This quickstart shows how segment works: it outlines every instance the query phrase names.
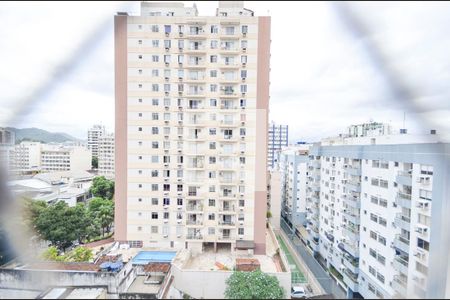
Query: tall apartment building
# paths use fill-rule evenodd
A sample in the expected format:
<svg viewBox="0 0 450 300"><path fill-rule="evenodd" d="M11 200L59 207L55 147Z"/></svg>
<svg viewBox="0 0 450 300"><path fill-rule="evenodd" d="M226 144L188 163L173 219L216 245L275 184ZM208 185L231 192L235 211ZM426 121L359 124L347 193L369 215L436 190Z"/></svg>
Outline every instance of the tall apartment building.
<svg viewBox="0 0 450 300"><path fill-rule="evenodd" d="M436 135L421 136L399 135L372 136L329 139L312 147L309 154L308 173L309 180L307 198L307 243L312 252L325 264L347 289L349 298L357 292L365 298L391 298L395 297L430 298L444 298L450 296L450 267L449 263L450 241L448 230L450 221L447 215L450 203L450 193L448 187L450 164L448 157L450 145L439 141Z"/></svg>
<svg viewBox="0 0 450 300"><path fill-rule="evenodd" d="M5 128L0 127L0 145L14 145L16 141L15 138L15 132L12 131Z"/></svg>
<svg viewBox="0 0 450 300"><path fill-rule="evenodd" d="M107 133L107 134L100 136L98 142L98 174L110 178L114 178L115 158L115 141L113 133Z"/></svg>
<svg viewBox="0 0 450 300"><path fill-rule="evenodd" d="M100 125L94 125L93 127L88 130L88 142L87 146L90 151L91 149L92 155L92 156L97 157L98 157L98 145L99 137L106 134L106 131L104 126Z"/></svg>
<svg viewBox="0 0 450 300"><path fill-rule="evenodd" d="M70 147L58 145L49 145L43 144L41 149L40 156L41 169L43 172L62 171L85 171L91 169L91 164L92 156L91 151L84 147L78 147L76 146Z"/></svg>
<svg viewBox="0 0 450 300"><path fill-rule="evenodd" d="M307 165L309 161L308 150L309 152L309 145L304 145L300 146L285 147L277 153L277 162L273 170L280 173L280 184L275 184L280 191L281 215L291 226L300 225L306 221L306 200L307 178Z"/></svg>
<svg viewBox="0 0 450 300"><path fill-rule="evenodd" d="M9 168L13 154L14 147L15 143L15 133L5 128L0 127L0 169L1 167L5 168Z"/></svg>
<svg viewBox="0 0 450 300"><path fill-rule="evenodd" d="M267 163L268 167L273 168L275 165L277 156L277 152L281 150L283 146L284 147L288 146L288 125L277 125L272 121L268 129L268 152Z"/></svg>
<svg viewBox="0 0 450 300"><path fill-rule="evenodd" d="M242 1L220 1L216 16L199 16L196 7L185 7L180 3L141 3L141 13L138 17L119 12L115 17L116 143L116 194L115 239L136 246L187 248L200 251L206 246L240 249L252 248L257 253L265 253L265 233L267 176L266 172L269 80L270 17L255 17L252 11L244 8Z"/></svg>

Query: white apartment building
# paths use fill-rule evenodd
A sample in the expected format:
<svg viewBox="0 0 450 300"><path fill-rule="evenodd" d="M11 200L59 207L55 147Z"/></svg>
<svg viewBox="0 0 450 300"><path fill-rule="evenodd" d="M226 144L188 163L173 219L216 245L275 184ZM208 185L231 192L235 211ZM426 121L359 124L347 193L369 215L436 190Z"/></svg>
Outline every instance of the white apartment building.
<svg viewBox="0 0 450 300"><path fill-rule="evenodd" d="M309 180L307 199L307 245L339 279L340 284L346 289L350 298L357 292L365 298L447 298L450 292L449 278L450 274L449 256L450 250L449 219L444 212L449 212L450 198L448 184L450 144L441 143L437 135L417 136L403 134L329 139L312 147L309 154L308 174Z"/></svg>
<svg viewBox="0 0 450 300"><path fill-rule="evenodd" d="M98 142L98 174L104 176L108 178L114 178L115 158L115 141L113 132L105 135L100 136Z"/></svg>
<svg viewBox="0 0 450 300"><path fill-rule="evenodd" d="M58 145L42 144L40 155L41 170L44 172L63 171L85 171L91 169L92 157L91 151L84 147L70 147Z"/></svg>
<svg viewBox="0 0 450 300"><path fill-rule="evenodd" d="M106 134L105 126L99 125L93 125L93 127L88 130L88 141L87 145L88 149L92 151L92 156L97 157L98 157L98 151L99 137Z"/></svg>
<svg viewBox="0 0 450 300"><path fill-rule="evenodd" d="M273 199L273 202L280 201L281 203L281 217L291 226L301 226L306 220L306 192L308 179L307 178L307 167L309 160L308 152L310 145L303 145L300 146L283 147L277 154L276 164L272 171L280 173L280 184L273 184L272 191L277 185L280 190L280 199Z"/></svg>
<svg viewBox="0 0 450 300"><path fill-rule="evenodd" d="M0 127L0 145L14 145L16 141L15 138L15 132L2 127Z"/></svg>
<svg viewBox="0 0 450 300"><path fill-rule="evenodd" d="M13 153L15 142L15 133L5 128L0 127L0 168L9 168L12 160Z"/></svg>
<svg viewBox="0 0 450 300"><path fill-rule="evenodd" d="M11 153L10 160L10 170L39 170L41 166L41 152L43 144L39 142L34 142L24 141L19 144L15 146Z"/></svg>
<svg viewBox="0 0 450 300"><path fill-rule="evenodd" d="M200 251L205 247L253 250L256 254L265 252L265 231L267 187L267 137L269 86L270 17L255 17L252 11L244 8L242 1L220 1L216 16L199 16L196 7L185 7L180 3L164 3L141 2L141 15L134 16L119 12L115 17L115 54L116 98L115 165L116 194L115 239L132 246L183 248Z"/></svg>
<svg viewBox="0 0 450 300"><path fill-rule="evenodd" d="M283 146L284 147L288 147L288 125L278 125L273 122L270 123L268 130L268 152L267 163L269 168L273 168L276 164L277 152L281 150Z"/></svg>

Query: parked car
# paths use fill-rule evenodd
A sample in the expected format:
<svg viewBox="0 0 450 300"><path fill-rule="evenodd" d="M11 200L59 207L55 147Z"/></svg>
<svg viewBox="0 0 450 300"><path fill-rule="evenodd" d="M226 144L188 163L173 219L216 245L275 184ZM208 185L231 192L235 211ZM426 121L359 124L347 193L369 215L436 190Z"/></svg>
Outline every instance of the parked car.
<svg viewBox="0 0 450 300"><path fill-rule="evenodd" d="M306 296L305 289L303 287L299 286L293 286L291 290L291 298L294 299L301 299L306 298Z"/></svg>

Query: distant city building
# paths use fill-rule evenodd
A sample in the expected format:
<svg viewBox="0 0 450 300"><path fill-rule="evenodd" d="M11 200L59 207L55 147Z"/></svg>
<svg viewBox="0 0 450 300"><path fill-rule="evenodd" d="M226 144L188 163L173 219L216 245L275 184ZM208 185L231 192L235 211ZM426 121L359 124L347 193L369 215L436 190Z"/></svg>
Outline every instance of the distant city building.
<svg viewBox="0 0 450 300"><path fill-rule="evenodd" d="M41 156L42 144L39 142L34 142L24 141L19 144L15 145L14 149L13 149L11 158L10 163L10 170L41 170Z"/></svg>
<svg viewBox="0 0 450 300"><path fill-rule="evenodd" d="M444 233L450 226L450 220L443 211L448 211L450 197L448 185L450 143L443 143L437 135L382 134L391 131L375 122L378 125L352 127L349 135L324 139L310 148L307 169L308 182L302 185L307 188L306 224L300 228L292 226L306 243L312 254L336 276L347 289L347 294L350 299L357 293L366 298L448 298L450 268L447 262L450 249L450 242ZM289 184L287 192L294 191L296 187ZM282 218L289 223L289 213Z"/></svg>
<svg viewBox="0 0 450 300"><path fill-rule="evenodd" d="M116 148L115 239L133 246L183 248L201 252L208 246L225 248L235 251L241 250L264 254L266 250L265 242L267 182L267 144L269 89L270 17L255 17L252 11L244 8L242 1L220 1L215 16L199 16L196 7L186 7L181 3L160 2L141 2L141 14L137 16L120 13L115 16L116 90Z"/></svg>
<svg viewBox="0 0 450 300"><path fill-rule="evenodd" d="M98 145L99 137L105 134L106 133L105 126L99 125L94 125L93 127L88 130L88 139L87 146L89 150L91 150L93 158L94 157L98 157Z"/></svg>
<svg viewBox="0 0 450 300"><path fill-rule="evenodd" d="M278 125L273 122L268 126L268 149L267 166L270 168L274 167L277 153L283 147L288 146L288 125Z"/></svg>
<svg viewBox="0 0 450 300"><path fill-rule="evenodd" d="M15 133L12 131L8 130L5 128L0 127L0 145L14 145L16 141L15 140Z"/></svg>
<svg viewBox="0 0 450 300"><path fill-rule="evenodd" d="M99 137L98 144L98 175L102 175L109 178L114 178L115 162L115 141L113 133L108 133Z"/></svg>
<svg viewBox="0 0 450 300"><path fill-rule="evenodd" d="M302 226L306 219L306 185L308 173L307 172L307 164L309 160L308 152L310 145L302 145L300 146L295 146L285 147L277 152L277 162L273 168L274 174L279 173L279 177L275 176L273 179L279 178L280 184L276 183L270 188L274 193L279 191L273 191L276 186L279 190L280 196L280 204L281 216L292 226Z"/></svg>
<svg viewBox="0 0 450 300"><path fill-rule="evenodd" d="M349 137L361 137L369 136L386 135L393 134L391 126L389 124L374 122L370 122L366 123L348 126L347 133Z"/></svg>
<svg viewBox="0 0 450 300"><path fill-rule="evenodd" d="M91 151L84 147L80 147L76 146L72 147L67 147L59 145L55 145L43 144L41 150L41 169L43 172L60 171L85 171L91 169L92 157Z"/></svg>

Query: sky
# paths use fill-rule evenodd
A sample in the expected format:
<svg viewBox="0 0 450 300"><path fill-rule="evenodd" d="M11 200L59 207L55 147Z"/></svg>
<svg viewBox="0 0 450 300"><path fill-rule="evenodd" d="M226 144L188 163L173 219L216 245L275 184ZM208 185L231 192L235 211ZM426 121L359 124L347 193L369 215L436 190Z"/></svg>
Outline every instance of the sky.
<svg viewBox="0 0 450 300"><path fill-rule="evenodd" d="M396 129L406 127L411 133L421 133L433 128L444 134L450 133L450 71L450 3L391 2L387 3L364 2L347 4L352 13L367 30L362 36L340 16L338 4L326 2L249 2L244 5L258 15L268 15L272 17L270 92L270 120L289 125L290 141L314 141L344 132L347 126L372 120L389 123ZM139 13L139 2L70 2L66 3L52 2L2 2L0 12L0 126L36 127L55 132L65 132L81 139L86 139L88 128L94 124L103 124L110 130L114 130L114 51L113 16L117 10ZM214 15L218 1L196 2L200 15ZM375 47L384 59L375 61L371 49ZM395 87L399 85L408 92L399 94ZM189 7L195 2L184 1Z"/></svg>

